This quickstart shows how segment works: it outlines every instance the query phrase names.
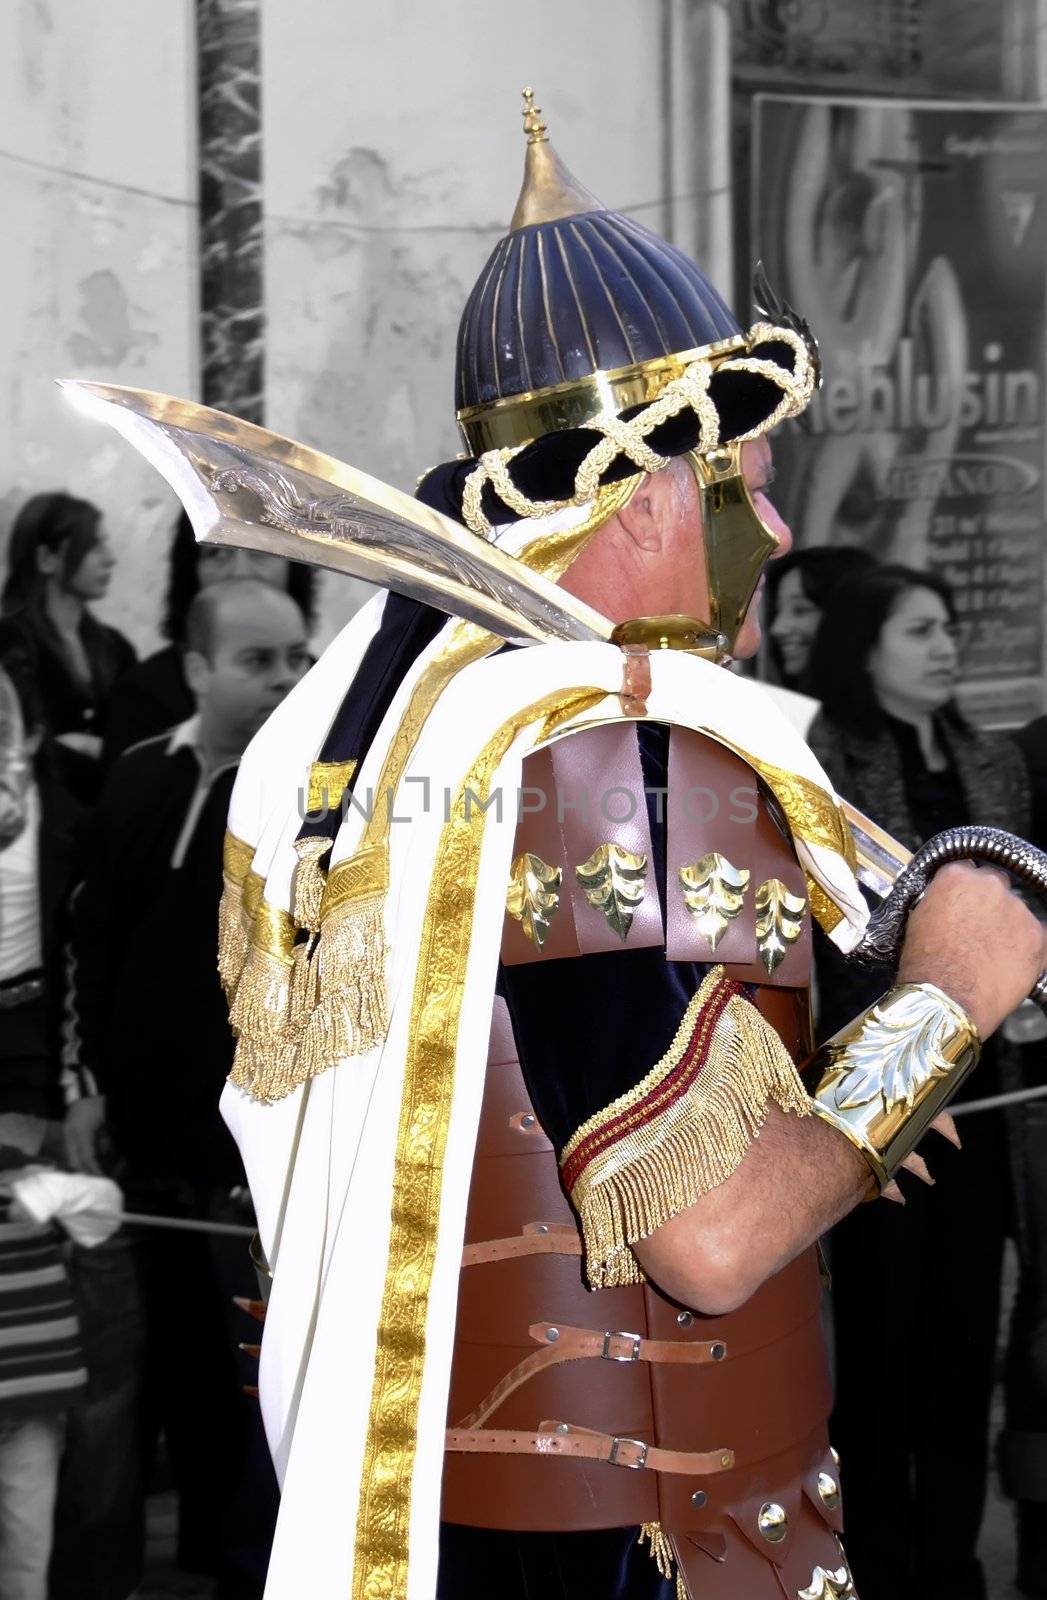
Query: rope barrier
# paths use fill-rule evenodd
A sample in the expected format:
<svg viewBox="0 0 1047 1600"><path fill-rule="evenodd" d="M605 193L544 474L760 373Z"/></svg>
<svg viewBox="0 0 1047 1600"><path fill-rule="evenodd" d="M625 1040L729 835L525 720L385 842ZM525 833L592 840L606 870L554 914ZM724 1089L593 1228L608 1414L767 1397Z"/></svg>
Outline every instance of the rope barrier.
<svg viewBox="0 0 1047 1600"><path fill-rule="evenodd" d="M121 1223L128 1225L250 1239L254 1238L257 1230L251 1226L188 1218L178 1218L156 1214L124 1211L120 1215ZM949 1107L950 1114L955 1118L1014 1105L1030 1103L1047 1098L1047 1084L1036 1087L1003 1093ZM92 1210L79 1214L99 1217L113 1215Z"/></svg>
<svg viewBox="0 0 1047 1600"><path fill-rule="evenodd" d="M1047 1084L1036 1087L1003 1093L978 1100L970 1101L958 1105L952 1104L947 1108L954 1118L971 1113L997 1109L1010 1105L1026 1103L1047 1097Z"/></svg>

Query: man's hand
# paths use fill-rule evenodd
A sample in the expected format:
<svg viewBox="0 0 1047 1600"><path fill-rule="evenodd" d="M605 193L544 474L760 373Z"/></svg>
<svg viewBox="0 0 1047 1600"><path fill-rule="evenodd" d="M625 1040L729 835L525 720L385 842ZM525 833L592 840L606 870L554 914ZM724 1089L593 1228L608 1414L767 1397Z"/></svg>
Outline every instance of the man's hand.
<svg viewBox="0 0 1047 1600"><path fill-rule="evenodd" d="M967 863L954 863L937 870L924 896L909 916L898 971L898 983L930 982L945 992L966 1011L984 1040L1029 993L1047 961L1044 927L1009 888L1005 873Z"/></svg>
<svg viewBox="0 0 1047 1600"><path fill-rule="evenodd" d="M97 1141L105 1126L105 1098L96 1095L83 1097L71 1103L67 1108L64 1126L65 1154L70 1170L101 1176L105 1174L98 1160Z"/></svg>

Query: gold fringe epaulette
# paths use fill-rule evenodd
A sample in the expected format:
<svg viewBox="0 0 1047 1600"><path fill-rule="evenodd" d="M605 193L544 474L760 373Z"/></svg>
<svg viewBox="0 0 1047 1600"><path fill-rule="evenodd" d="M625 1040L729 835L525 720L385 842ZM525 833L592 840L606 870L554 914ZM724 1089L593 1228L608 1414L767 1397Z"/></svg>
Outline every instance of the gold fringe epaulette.
<svg viewBox="0 0 1047 1600"><path fill-rule="evenodd" d="M811 1114L810 1099L783 1042L744 993L718 966L709 973L688 1007L669 1050L633 1090L611 1103L579 1129L560 1155L563 1180L581 1222L586 1249L588 1278L592 1288L613 1287L642 1281L642 1273L631 1247L726 1179L737 1169L763 1123L769 1103L800 1116Z"/></svg>

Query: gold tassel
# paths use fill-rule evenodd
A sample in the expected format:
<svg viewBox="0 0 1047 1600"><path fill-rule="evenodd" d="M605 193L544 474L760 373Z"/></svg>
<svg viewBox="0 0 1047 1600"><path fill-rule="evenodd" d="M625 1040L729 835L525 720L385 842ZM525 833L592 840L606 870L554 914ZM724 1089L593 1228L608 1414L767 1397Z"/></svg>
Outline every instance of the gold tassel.
<svg viewBox="0 0 1047 1600"><path fill-rule="evenodd" d="M261 896L262 879L250 870L256 849L227 829L223 841L223 889L218 918L218 972L227 999L231 1001L246 961L251 922Z"/></svg>
<svg viewBox="0 0 1047 1600"><path fill-rule="evenodd" d="M327 881L327 875L321 861L331 850L331 839L313 837L296 840L294 847L298 862L294 877L293 917L297 926L313 933L319 931L321 908Z"/></svg>
<svg viewBox="0 0 1047 1600"><path fill-rule="evenodd" d="M316 969L316 997L297 1047L297 1071L302 1081L348 1057L364 1054L385 1038L388 1026L385 972L387 953L383 914L384 898L373 899L344 908L336 919L325 920L311 965Z"/></svg>
<svg viewBox="0 0 1047 1600"><path fill-rule="evenodd" d="M237 1040L230 1081L260 1103L271 1103L284 1097L298 1086L295 1074L293 1047L285 1041L279 1044L263 1043L245 1036Z"/></svg>
<svg viewBox="0 0 1047 1600"><path fill-rule="evenodd" d="M251 944L242 975L230 1008L230 1025L239 1036L247 1036L259 1042L277 1044L281 1039L285 1029L289 1004L292 961Z"/></svg>
<svg viewBox="0 0 1047 1600"><path fill-rule="evenodd" d="M248 950L248 937L243 925L241 885L226 879L218 911L218 973L227 1000L231 1002L244 967Z"/></svg>
<svg viewBox="0 0 1047 1600"><path fill-rule="evenodd" d="M586 1250L588 1280L592 1288L617 1287L644 1281L631 1247L728 1178L737 1168L760 1129L770 1102L801 1117L810 1114L810 1099L782 1041L750 1001L734 993L716 1021L703 1067L687 1091L660 1110L651 1102L682 1059L708 1005L713 987L723 981L722 968L710 972L692 1001L668 1053L636 1088L593 1118L571 1139L560 1160L563 1165L580 1142L646 1100L648 1114L621 1138L595 1153L576 1177L570 1196L580 1218Z"/></svg>
<svg viewBox="0 0 1047 1600"><path fill-rule="evenodd" d="M315 1006L317 994L317 980L316 965L313 958L316 941L313 934L308 939L295 944L289 990L287 1027L289 1036L294 1043L295 1048Z"/></svg>
<svg viewBox="0 0 1047 1600"><path fill-rule="evenodd" d="M246 959L230 1005L230 1023L238 1038L231 1076L232 1081L260 1099L278 1098L275 1086L287 1085L294 1044L288 1033L291 984L294 970L295 928L289 913L271 906L261 897L255 911ZM287 1087L280 1087L278 1093L288 1093Z"/></svg>
<svg viewBox="0 0 1047 1600"><path fill-rule="evenodd" d="M682 1571L677 1563L671 1542L658 1521L642 1523L639 1531L638 1542L641 1546L648 1541L650 1545L650 1554L660 1575L667 1580L676 1577L676 1592L677 1600L689 1600L686 1584Z"/></svg>

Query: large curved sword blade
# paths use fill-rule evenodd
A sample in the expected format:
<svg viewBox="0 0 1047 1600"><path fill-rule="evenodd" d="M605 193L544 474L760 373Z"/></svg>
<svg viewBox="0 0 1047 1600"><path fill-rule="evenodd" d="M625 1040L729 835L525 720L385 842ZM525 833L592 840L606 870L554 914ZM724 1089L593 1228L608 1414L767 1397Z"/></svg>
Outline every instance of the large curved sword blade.
<svg viewBox="0 0 1047 1600"><path fill-rule="evenodd" d="M516 560L426 505L322 452L203 405L139 389L62 379L59 385L79 409L113 427L156 467L181 500L199 541L255 549L333 569L418 599L516 642L608 639L612 624L597 612Z"/></svg>

